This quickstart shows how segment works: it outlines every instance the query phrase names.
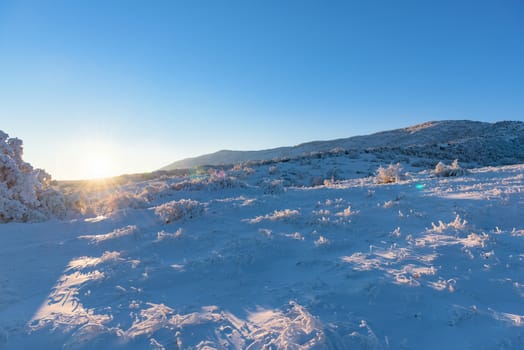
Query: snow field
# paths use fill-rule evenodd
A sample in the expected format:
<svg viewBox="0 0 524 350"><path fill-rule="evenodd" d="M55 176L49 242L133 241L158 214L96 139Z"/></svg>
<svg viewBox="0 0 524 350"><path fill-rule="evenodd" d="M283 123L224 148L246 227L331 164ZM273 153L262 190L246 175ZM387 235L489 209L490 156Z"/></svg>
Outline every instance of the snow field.
<svg viewBox="0 0 524 350"><path fill-rule="evenodd" d="M137 206L123 202L105 210L95 201L96 193L87 193L86 198L100 209L96 217L70 221L4 225L0 237L0 256L7 263L0 267L0 347L7 349L32 348L67 349L214 349L439 349L443 348L512 349L523 348L524 246L524 165L474 169L459 177L436 177L431 170L407 174L394 183L376 184L373 177L327 181L316 187L288 187L268 192L265 168L255 168L242 178L210 185L188 186L192 182L210 184L202 180L172 178L130 184L113 190L121 196L139 193L144 200ZM282 180L282 174L296 171L293 163L274 169L269 181ZM233 175L222 173L221 181Z"/></svg>

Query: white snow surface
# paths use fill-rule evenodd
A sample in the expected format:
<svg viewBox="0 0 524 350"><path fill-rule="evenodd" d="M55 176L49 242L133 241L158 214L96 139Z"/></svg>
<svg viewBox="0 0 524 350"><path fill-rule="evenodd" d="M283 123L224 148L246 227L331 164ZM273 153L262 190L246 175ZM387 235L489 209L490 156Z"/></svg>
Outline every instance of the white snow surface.
<svg viewBox="0 0 524 350"><path fill-rule="evenodd" d="M432 168L404 173L393 183L382 184L354 169L367 169L376 165L344 156L235 168L185 176L168 176L83 191L85 214L71 220L0 224L0 349L524 349L524 164L470 169L461 176L437 177Z"/></svg>

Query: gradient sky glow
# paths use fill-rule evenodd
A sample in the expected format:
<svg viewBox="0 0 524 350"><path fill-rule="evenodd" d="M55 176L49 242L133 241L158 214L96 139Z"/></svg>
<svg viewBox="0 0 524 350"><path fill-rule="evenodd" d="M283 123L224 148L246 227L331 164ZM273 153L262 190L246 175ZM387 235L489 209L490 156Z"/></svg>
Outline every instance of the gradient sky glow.
<svg viewBox="0 0 524 350"><path fill-rule="evenodd" d="M176 160L224 149L257 149L296 144L307 141L338 138L407 126L429 120L470 119L483 121L524 120L524 2L519 0L351 1L304 0L184 1L79 0L48 1L0 0L0 129L24 140L26 160L48 171L57 179L87 178L86 159L99 151L111 159L111 175L155 170Z"/></svg>

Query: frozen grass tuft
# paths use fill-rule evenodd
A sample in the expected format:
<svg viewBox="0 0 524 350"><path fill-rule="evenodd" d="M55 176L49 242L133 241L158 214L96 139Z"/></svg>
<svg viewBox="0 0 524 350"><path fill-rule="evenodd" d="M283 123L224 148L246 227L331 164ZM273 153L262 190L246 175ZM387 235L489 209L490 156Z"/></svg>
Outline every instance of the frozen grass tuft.
<svg viewBox="0 0 524 350"><path fill-rule="evenodd" d="M220 172L210 176L202 178L188 179L178 182L172 185L171 188L176 191L217 191L225 189L240 188L246 187L245 183L232 176L228 176L224 173Z"/></svg>
<svg viewBox="0 0 524 350"><path fill-rule="evenodd" d="M157 233L157 242L158 242L171 239L178 239L182 236L183 232L183 230L184 229L180 228L174 233L170 233L163 230Z"/></svg>
<svg viewBox="0 0 524 350"><path fill-rule="evenodd" d="M398 164L390 164L386 169L381 166L378 168L377 173L374 179L376 183L381 184L395 183L400 181L401 177L402 167L399 162Z"/></svg>
<svg viewBox="0 0 524 350"><path fill-rule="evenodd" d="M458 161L456 158L450 166L440 162L437 164L434 170L434 175L442 177L461 176L466 174L466 170L460 167L459 163L458 165Z"/></svg>
<svg viewBox="0 0 524 350"><path fill-rule="evenodd" d="M79 236L80 239L87 239L94 243L99 243L105 241L114 239L126 236L132 236L137 237L139 232L138 226L134 225L130 225L114 230L106 234L91 235L87 235Z"/></svg>
<svg viewBox="0 0 524 350"><path fill-rule="evenodd" d="M165 223L169 223L183 219L191 219L195 217L203 214L205 206L199 202L194 200L186 199L182 199L178 201L171 201L161 205L155 207L155 214L159 216Z"/></svg>
<svg viewBox="0 0 524 350"><path fill-rule="evenodd" d="M467 222L466 220L461 220L460 216L456 214L455 220L447 224L439 220L438 225L432 222L432 227L431 231L437 233L443 233L447 230L449 229L462 230L466 228Z"/></svg>
<svg viewBox="0 0 524 350"><path fill-rule="evenodd" d="M276 221L279 220L289 220L296 217L300 215L300 212L297 210L286 209L282 210L279 210L281 211L276 210L271 214L267 214L263 216L259 216L254 218L255 219L249 219L248 222L252 224L261 222L264 220Z"/></svg>

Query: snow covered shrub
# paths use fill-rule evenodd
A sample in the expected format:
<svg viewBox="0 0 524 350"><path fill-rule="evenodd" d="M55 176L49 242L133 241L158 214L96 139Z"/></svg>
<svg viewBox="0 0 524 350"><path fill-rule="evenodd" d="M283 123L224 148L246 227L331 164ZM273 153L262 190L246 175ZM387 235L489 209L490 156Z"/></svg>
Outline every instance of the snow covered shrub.
<svg viewBox="0 0 524 350"><path fill-rule="evenodd" d="M61 193L51 187L51 176L41 169L34 169L30 164L23 161L22 158L23 152L22 141L17 138L9 138L9 135L0 130L0 222L5 222L16 221L20 222L35 221L41 221L53 217L63 217L66 213L66 205L64 197Z"/></svg>
<svg viewBox="0 0 524 350"><path fill-rule="evenodd" d="M167 183L164 181L160 181L152 183L151 183L144 187L138 196L139 197L147 201L151 201L161 196L166 193L169 189Z"/></svg>
<svg viewBox="0 0 524 350"><path fill-rule="evenodd" d="M258 216L252 219L247 219L246 221L252 224L260 223L265 220L276 221L282 221L289 222L293 221L300 216L300 211L288 209L282 210L274 210L274 212L270 214L267 214L263 216Z"/></svg>
<svg viewBox="0 0 524 350"><path fill-rule="evenodd" d="M237 177L243 178L247 176L249 176L255 173L255 171L252 167L246 166L241 167L239 164L236 164L233 168L232 170Z"/></svg>
<svg viewBox="0 0 524 350"><path fill-rule="evenodd" d="M204 212L204 205L197 201L188 199L182 199L178 201L171 201L155 207L155 214L159 216L163 220L167 223L180 220L184 218L188 218L190 219L200 215Z"/></svg>
<svg viewBox="0 0 524 350"><path fill-rule="evenodd" d="M344 148L340 147L335 147L329 151L329 154L332 155L338 156L343 155L347 152L346 151Z"/></svg>
<svg viewBox="0 0 524 350"><path fill-rule="evenodd" d="M317 247L329 245L330 243L330 241L323 236L320 236L314 243Z"/></svg>
<svg viewBox="0 0 524 350"><path fill-rule="evenodd" d="M128 208L137 209L144 208L147 204L147 197L134 194L135 193L123 192L116 192L107 196L103 201L101 205L102 207L102 212L98 212L98 214L105 214L109 212L115 212L120 209Z"/></svg>
<svg viewBox="0 0 524 350"><path fill-rule="evenodd" d="M444 233L446 230L450 229L459 230L463 230L465 229L468 222L465 220L461 220L460 216L457 214L454 220L454 221L447 223L447 224L439 220L438 225L432 222L432 228L430 232L440 233Z"/></svg>
<svg viewBox="0 0 524 350"><path fill-rule="evenodd" d="M359 213L359 211L357 210L353 210L350 204L349 206L342 211L340 212L338 212L334 215L341 217L346 217L353 216Z"/></svg>
<svg viewBox="0 0 524 350"><path fill-rule="evenodd" d="M91 235L84 235L77 237L81 239L86 239L96 244L106 241L124 237L134 237L135 239L139 239L139 228L135 225L128 225L122 228L118 228L108 233L103 234Z"/></svg>
<svg viewBox="0 0 524 350"><path fill-rule="evenodd" d="M265 180L259 185L262 190L264 194L279 194L284 192L285 190L283 183L283 180Z"/></svg>
<svg viewBox="0 0 524 350"><path fill-rule="evenodd" d="M241 188L246 187L245 183L232 176L212 176L207 179L207 191L216 191L224 189Z"/></svg>
<svg viewBox="0 0 524 350"><path fill-rule="evenodd" d="M461 176L465 174L466 170L460 167L456 158L451 165L452 166L445 165L444 163L440 162L437 164L434 170L434 174L437 176L447 177L454 176Z"/></svg>
<svg viewBox="0 0 524 350"><path fill-rule="evenodd" d="M176 191L198 191L203 190L205 185L202 179L187 179L182 181L175 183L171 185L171 188Z"/></svg>
<svg viewBox="0 0 524 350"><path fill-rule="evenodd" d="M157 233L157 242L158 242L171 239L178 239L182 236L183 232L183 230L184 229L180 228L174 233L165 232L164 230L163 230Z"/></svg>
<svg viewBox="0 0 524 350"><path fill-rule="evenodd" d="M218 174L205 178L187 179L177 183L171 185L171 189L178 191L200 191L204 190L211 191L215 191L225 189L238 188L242 188L246 187L246 184L235 177Z"/></svg>
<svg viewBox="0 0 524 350"><path fill-rule="evenodd" d="M400 163L394 164L396 165L390 164L386 169L381 166L378 168L377 173L375 177L375 182L381 184L394 183L400 181L402 169Z"/></svg>
<svg viewBox="0 0 524 350"><path fill-rule="evenodd" d="M46 212L52 216L59 217L63 217L68 210L68 202L62 193L52 188L48 188L39 193L38 197L39 199L40 205Z"/></svg>

